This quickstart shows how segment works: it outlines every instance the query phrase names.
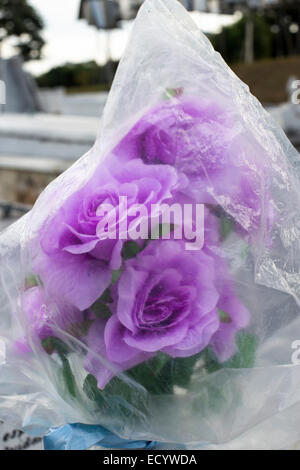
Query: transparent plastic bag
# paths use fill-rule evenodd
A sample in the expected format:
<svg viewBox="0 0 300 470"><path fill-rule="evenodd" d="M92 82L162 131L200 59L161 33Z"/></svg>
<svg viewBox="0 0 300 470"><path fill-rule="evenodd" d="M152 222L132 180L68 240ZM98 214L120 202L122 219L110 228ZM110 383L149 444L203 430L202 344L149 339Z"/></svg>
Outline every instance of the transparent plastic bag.
<svg viewBox="0 0 300 470"><path fill-rule="evenodd" d="M127 49L118 69L101 121L99 135L93 148L70 168L47 187L29 213L1 234L0 397L0 418L32 433L40 434L67 423L98 424L125 439L154 441L189 448L290 448L300 439L299 412L300 371L294 356L300 336L299 305L300 283L299 230L299 184L293 164L299 156L281 130L244 85L227 66L179 3L174 0L147 0L138 14ZM165 217L157 210L164 203ZM167 208L176 205L169 219Z"/></svg>

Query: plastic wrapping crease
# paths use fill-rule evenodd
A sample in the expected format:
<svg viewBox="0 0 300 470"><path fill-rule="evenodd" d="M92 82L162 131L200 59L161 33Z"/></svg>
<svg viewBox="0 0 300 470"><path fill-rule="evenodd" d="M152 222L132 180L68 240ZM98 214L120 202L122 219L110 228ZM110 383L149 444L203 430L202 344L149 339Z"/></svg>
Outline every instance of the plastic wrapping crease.
<svg viewBox="0 0 300 470"><path fill-rule="evenodd" d="M100 124L99 134L92 149L43 191L31 212L0 234L0 272L0 419L38 435L46 432L49 428L71 423L99 424L125 439L170 442L192 448L289 448L300 439L300 366L291 362L293 341L300 339L300 186L293 163L299 156L283 132L240 80L236 77L180 4L174 0L147 0L139 11L130 40L117 72ZM246 331L256 338L255 363L248 367L221 367L209 374L198 360L188 386L174 386L173 393L151 393L125 370L121 371L87 343L60 325L56 325L57 334L69 348L68 363L76 383L77 395L68 394L59 371L62 364L55 354L47 354L32 335L21 300L25 281L34 271L34 264L39 248L37 240L41 229L46 222L57 214L69 198L88 183L106 158L119 158L117 145L144 116L158 108L169 89L176 95L169 99L177 105L186 97L219 106L233 125L228 125L227 141L234 141L232 148L241 159L231 171L238 171L245 166L256 175L261 171L265 179L256 192L262 212L254 234L249 237L248 212L228 194L221 194L222 187L212 187L207 201L198 201L211 204L211 198L240 228L240 233L232 232L222 241L222 249L238 294L250 317ZM122 388L117 394L102 395L103 405L98 411L83 390L87 372L85 362L86 353L119 378ZM31 352L18 353L16 345L26 334ZM197 198L198 188L196 178L190 188ZM216 146L220 144L217 136L211 136ZM248 239L246 256L242 254ZM219 403L211 403L217 395Z"/></svg>

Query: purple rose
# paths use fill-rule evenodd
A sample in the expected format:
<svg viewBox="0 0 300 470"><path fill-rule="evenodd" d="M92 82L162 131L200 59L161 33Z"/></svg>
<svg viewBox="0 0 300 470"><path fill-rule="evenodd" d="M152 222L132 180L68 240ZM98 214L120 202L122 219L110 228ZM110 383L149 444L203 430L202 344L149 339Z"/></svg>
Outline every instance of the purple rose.
<svg viewBox="0 0 300 470"><path fill-rule="evenodd" d="M57 300L52 298L51 301L42 287L36 286L28 289L24 292L21 298L21 307L29 333L37 337L41 340L53 335L57 329L66 329L73 324L83 322L83 313L68 305L61 305Z"/></svg>
<svg viewBox="0 0 300 470"><path fill-rule="evenodd" d="M217 306L219 296L215 286L215 268L213 259L202 251L195 253L184 250L184 242L168 241L156 241L150 243L147 248L135 258L127 261L117 286L117 298L115 312L104 327L102 320L96 320L89 331L88 342L90 349L105 358L120 369L125 370L161 351L173 357L185 357L198 353L207 346L220 324ZM97 377L100 388L115 374L108 368L100 365L91 352L86 359L86 368ZM100 337L104 330L104 339Z"/></svg>
<svg viewBox="0 0 300 470"><path fill-rule="evenodd" d="M241 121L232 110L220 104L205 101L195 97L184 97L167 100L146 113L129 132L114 150L114 154L122 161L126 161L130 158L141 158L146 164L169 164L188 177L189 183L184 191L197 202L221 205L238 223L245 232L254 233L266 221L267 230L271 228L275 217L275 207L273 207L268 186L268 157L263 149L246 129Z"/></svg>
<svg viewBox="0 0 300 470"><path fill-rule="evenodd" d="M133 355L128 357L128 349L126 353L127 355L121 363L117 363L108 359L106 351L106 347L104 338L107 321L101 319L97 319L90 328L88 333L87 344L89 348L89 351L85 359L85 369L97 378L99 388L103 389L109 381L121 371L127 370L152 357L154 355L144 352L134 351ZM122 351L123 344L121 342L118 346ZM115 341L119 341L117 337Z"/></svg>
<svg viewBox="0 0 300 470"><path fill-rule="evenodd" d="M165 165L148 166L140 160L132 160L121 166L112 165L109 155L106 161L100 166L91 180L81 189L68 198L56 214L48 219L42 228L40 236L40 242L41 250L34 263L34 271L39 274L49 293L56 295L81 310L88 308L99 298L110 282L111 276L111 270L119 268L122 260L121 255L123 244L126 238L120 239L120 223L125 214L130 214L130 209L137 204L143 204L148 208L153 204L158 204L171 198L172 194L178 184L177 172L173 167ZM111 219L114 232L109 239L107 232L103 233L103 217L106 221ZM127 209L119 205L120 197L127 197ZM111 205L111 212L107 213L100 208Z"/></svg>
<svg viewBox="0 0 300 470"><path fill-rule="evenodd" d="M192 356L208 345L212 347L220 361L227 361L236 351L236 333L248 325L250 316L249 312L238 297L229 269L220 245L220 221L206 209L205 214L205 244L203 250L191 252L184 250L183 242L175 241L154 241L134 259L127 261L118 283L114 288L115 303L112 307L113 315L108 321L97 319L91 327L88 336L89 353L85 362L86 369L97 377L99 387L103 388L109 380L121 370L126 370L152 357L158 351L162 351L173 357Z"/></svg>

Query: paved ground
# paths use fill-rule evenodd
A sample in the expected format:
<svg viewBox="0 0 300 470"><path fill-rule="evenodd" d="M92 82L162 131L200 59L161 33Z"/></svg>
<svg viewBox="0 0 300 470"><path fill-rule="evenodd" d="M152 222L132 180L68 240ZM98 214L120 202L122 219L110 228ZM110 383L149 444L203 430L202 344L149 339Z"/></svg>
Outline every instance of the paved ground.
<svg viewBox="0 0 300 470"><path fill-rule="evenodd" d="M46 113L70 115L83 116L88 116L100 118L102 114L107 98L108 94L107 92L87 93L81 93L67 94L63 88L55 88L51 89L39 89L39 95L43 108Z"/></svg>
<svg viewBox="0 0 300 470"><path fill-rule="evenodd" d="M68 161L71 163L88 151L94 143L100 126L100 118L83 116L74 116L47 114L9 114L5 113L0 115L0 156L20 156L51 160L51 159Z"/></svg>
<svg viewBox="0 0 300 470"><path fill-rule="evenodd" d="M99 118L102 115L107 98L108 93L81 93L79 94L63 95L61 105L61 109L63 114L70 115L91 116Z"/></svg>
<svg viewBox="0 0 300 470"><path fill-rule="evenodd" d="M8 226L10 225L17 220L18 220L18 217L9 217L11 218L1 219L0 220L0 232Z"/></svg>

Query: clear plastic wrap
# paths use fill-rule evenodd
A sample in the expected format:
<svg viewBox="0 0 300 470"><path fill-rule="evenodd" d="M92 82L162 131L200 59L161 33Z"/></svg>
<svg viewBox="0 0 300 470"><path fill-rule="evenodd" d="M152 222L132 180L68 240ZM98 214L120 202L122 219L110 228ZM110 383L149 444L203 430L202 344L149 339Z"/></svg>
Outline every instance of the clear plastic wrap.
<svg viewBox="0 0 300 470"><path fill-rule="evenodd" d="M118 69L101 121L99 135L93 148L45 189L31 211L1 234L0 299L0 418L31 433L42 434L50 428L72 423L101 425L124 439L158 441L164 446L173 445L188 448L252 448L275 449L292 447L300 438L300 370L294 358L300 334L299 304L300 288L300 252L299 182L293 164L299 157L280 128L223 61L180 4L174 0L147 0L139 11L127 49ZM151 208L160 204L177 204L180 208L193 207L181 224L176 217L166 224ZM144 210L137 226L135 219L137 205ZM105 229L108 225L118 236L109 238ZM104 203L115 209L113 213L100 209ZM192 210L195 206L199 213L199 221ZM154 229L149 238L149 222Z"/></svg>

